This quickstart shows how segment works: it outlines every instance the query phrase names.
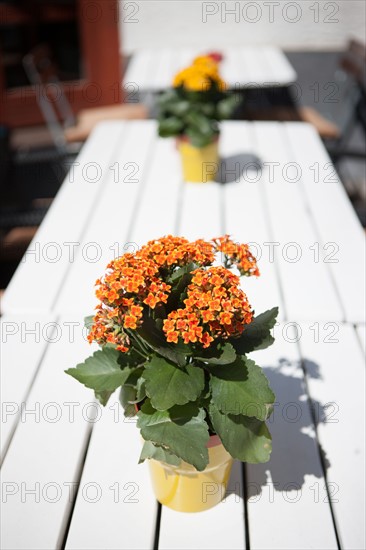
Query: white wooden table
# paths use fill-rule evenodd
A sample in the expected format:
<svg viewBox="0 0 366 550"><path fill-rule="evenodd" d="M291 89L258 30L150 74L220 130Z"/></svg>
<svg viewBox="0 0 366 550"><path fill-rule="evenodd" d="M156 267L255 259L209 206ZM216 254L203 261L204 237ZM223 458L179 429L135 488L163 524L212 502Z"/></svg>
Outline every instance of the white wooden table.
<svg viewBox="0 0 366 550"><path fill-rule="evenodd" d="M275 549L365 549L364 524L364 367L365 339L364 296L364 234L319 139L312 127L302 123L258 123L228 122L223 125L220 145L223 158L245 153L247 162L242 176L230 184L183 184L179 161L173 141L157 138L155 121L107 122L98 126L83 149L6 291L2 306L2 484L1 547L5 549L151 549ZM210 238L226 232L241 242L251 242L258 255L262 277L242 283L257 313L276 304L280 307L280 324L274 328L275 346L256 354L257 361L265 367L278 400L270 423L274 450L268 465L235 465L228 498L214 509L198 514L179 514L163 507L158 515L146 465L137 465L141 444L134 422L124 420L116 399L103 410L94 403L92 393L62 372L92 353L82 328L84 316L94 311L93 284L113 256L171 232L191 238ZM254 160L262 165L256 170Z"/></svg>
<svg viewBox="0 0 366 550"><path fill-rule="evenodd" d="M218 49L225 56L219 68L223 78L228 84L231 89L273 87L271 86L288 86L296 81L297 77L295 71L281 50L272 46L260 46L250 47L243 47ZM171 87L173 78L176 73L190 64L196 56L206 54L206 50L189 48L173 50L174 49L140 50L133 54L123 79L124 88L127 94L131 94L131 99L135 92L158 91Z"/></svg>

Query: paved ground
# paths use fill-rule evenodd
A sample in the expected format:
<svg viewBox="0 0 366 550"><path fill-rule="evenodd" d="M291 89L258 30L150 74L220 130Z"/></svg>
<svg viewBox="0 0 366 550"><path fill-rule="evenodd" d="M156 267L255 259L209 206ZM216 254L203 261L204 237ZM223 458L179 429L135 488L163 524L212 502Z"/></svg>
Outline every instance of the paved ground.
<svg viewBox="0 0 366 550"><path fill-rule="evenodd" d="M313 107L330 120L334 122L343 130L348 120L353 107L354 89L353 85L339 66L340 52L285 52L298 74L297 88L294 92L299 92L298 100L300 104ZM362 224L366 228L366 147L365 136L360 127L356 127L350 141L351 147L363 152L365 158L358 160L342 160L337 167L341 179L345 186Z"/></svg>

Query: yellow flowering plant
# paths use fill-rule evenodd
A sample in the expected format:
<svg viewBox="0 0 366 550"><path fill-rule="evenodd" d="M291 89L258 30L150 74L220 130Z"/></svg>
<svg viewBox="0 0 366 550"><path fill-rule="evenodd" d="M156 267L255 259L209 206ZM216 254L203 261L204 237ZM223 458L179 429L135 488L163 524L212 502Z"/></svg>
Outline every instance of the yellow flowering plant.
<svg viewBox="0 0 366 550"><path fill-rule="evenodd" d="M127 416L137 415L142 437L145 441L139 461L152 458L177 466L182 459L201 472L208 464L207 443L211 435L218 435L227 451L234 458L253 463L268 461L271 450L271 438L266 422L271 412L275 397L262 370L247 354L270 345L274 341L271 332L278 312L277 307L256 316L240 284L240 276L259 276L256 262L247 245L235 243L228 235L207 241L200 239L191 243L185 238L169 236L151 241L134 253L128 253L111 261L103 278L96 280L98 303L94 317L85 320L90 329L88 340L102 347L84 362L65 371L87 387L93 389L98 400L105 406L113 392L120 387L120 401Z"/></svg>
<svg viewBox="0 0 366 550"><path fill-rule="evenodd" d="M159 125L159 136L164 137L186 137L194 147L201 148L211 143L219 133L219 121L230 117L238 103L238 96L229 92L226 84L222 79L219 73L219 56L215 53L195 58L192 64L175 75L172 88L163 93L158 99L159 113L158 119Z"/></svg>

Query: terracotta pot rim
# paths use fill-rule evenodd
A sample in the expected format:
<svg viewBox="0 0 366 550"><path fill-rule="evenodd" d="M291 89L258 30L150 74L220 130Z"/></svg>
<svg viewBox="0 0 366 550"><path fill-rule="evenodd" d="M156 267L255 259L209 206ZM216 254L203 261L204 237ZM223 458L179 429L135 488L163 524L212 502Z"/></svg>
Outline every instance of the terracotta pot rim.
<svg viewBox="0 0 366 550"><path fill-rule="evenodd" d="M209 440L207 444L206 445L207 448L209 448L217 446L222 445L222 443L220 437L216 434L212 435L211 435Z"/></svg>

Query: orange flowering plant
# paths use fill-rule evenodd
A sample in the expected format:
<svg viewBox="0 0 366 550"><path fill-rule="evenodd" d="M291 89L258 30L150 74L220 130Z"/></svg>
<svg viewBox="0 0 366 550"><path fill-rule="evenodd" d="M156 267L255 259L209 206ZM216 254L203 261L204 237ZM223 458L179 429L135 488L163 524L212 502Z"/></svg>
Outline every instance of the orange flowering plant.
<svg viewBox="0 0 366 550"><path fill-rule="evenodd" d="M226 83L222 79L219 72L220 53L213 53L195 58L191 65L177 73L173 80L173 87L162 94L159 98L159 136L164 137L174 137L185 136L193 146L200 148L210 144L219 133L219 121L230 117L239 99L239 95L229 93Z"/></svg>
<svg viewBox="0 0 366 550"><path fill-rule="evenodd" d="M211 434L217 434L232 457L252 463L268 461L271 450L271 437L265 422L271 413L275 397L262 370L247 354L270 345L273 341L270 330L274 325L278 311L274 308L256 316L240 284L240 276L258 276L260 272L247 244L236 244L227 235L210 241L198 240L191 242L184 238L169 236L151 241L134 253L127 253L111 261L103 278L96 281L96 296L100 302L92 319L88 338L90 342L97 342L101 348L84 362L65 371L93 391L104 406L115 389L120 388L120 401L127 415L137 415L142 437L145 441L140 460L154 458L177 466L182 459L201 471L208 465L207 443Z"/></svg>

